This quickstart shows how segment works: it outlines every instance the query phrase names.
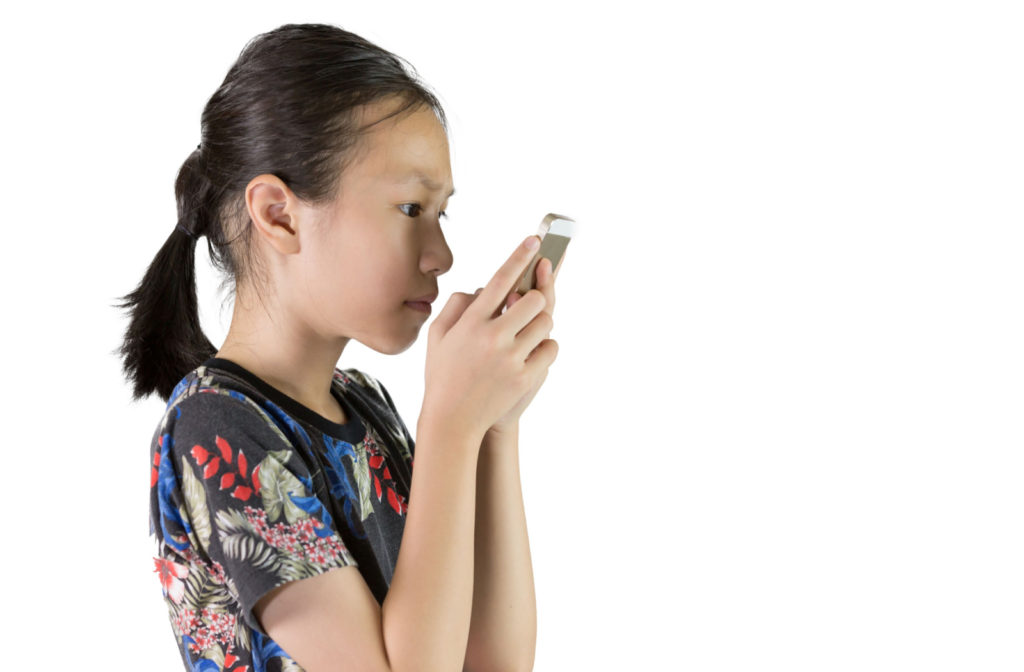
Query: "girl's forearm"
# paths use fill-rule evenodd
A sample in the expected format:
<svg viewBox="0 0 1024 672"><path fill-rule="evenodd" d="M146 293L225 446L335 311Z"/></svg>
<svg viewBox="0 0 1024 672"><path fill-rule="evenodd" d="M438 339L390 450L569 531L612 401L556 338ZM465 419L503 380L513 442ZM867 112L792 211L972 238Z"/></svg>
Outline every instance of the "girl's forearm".
<svg viewBox="0 0 1024 672"><path fill-rule="evenodd" d="M481 446L477 466L474 571L472 613L465 666L466 672L527 672L532 669L535 655L537 627L535 589L520 478L517 429L503 433L487 432Z"/></svg>
<svg viewBox="0 0 1024 672"><path fill-rule="evenodd" d="M460 435L454 428L435 424L421 416L416 437L416 455L404 533L392 581L381 611L383 632L390 669L394 672L420 672L461 669L469 631L473 586L473 526L477 456L480 444L479 436Z"/></svg>

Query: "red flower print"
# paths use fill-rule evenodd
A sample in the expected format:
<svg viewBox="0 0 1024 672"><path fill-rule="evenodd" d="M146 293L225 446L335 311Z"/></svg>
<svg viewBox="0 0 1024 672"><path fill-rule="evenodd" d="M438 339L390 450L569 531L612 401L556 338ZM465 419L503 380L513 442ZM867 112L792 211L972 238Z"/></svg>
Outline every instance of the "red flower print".
<svg viewBox="0 0 1024 672"><path fill-rule="evenodd" d="M398 515L404 514L408 508L404 497L395 492L392 488L388 487L388 497L389 503Z"/></svg>
<svg viewBox="0 0 1024 672"><path fill-rule="evenodd" d="M316 529L322 529L324 525L321 521L309 518L302 519L293 524L280 522L271 527L267 522L265 510L246 506L244 510L245 516L256 532L264 541L274 547L314 563L324 566L342 556L347 551L344 544L337 536L317 537Z"/></svg>
<svg viewBox="0 0 1024 672"><path fill-rule="evenodd" d="M215 475L220 465L220 457L214 457L205 467L203 473L204 479L207 479Z"/></svg>
<svg viewBox="0 0 1024 672"><path fill-rule="evenodd" d="M188 576L188 567L163 558L158 558L154 558L155 567L154 571L157 572L165 596L169 596L174 603L180 603L184 595L184 584L182 580Z"/></svg>
<svg viewBox="0 0 1024 672"><path fill-rule="evenodd" d="M234 483L235 473L228 472L223 474L220 481L220 489L223 490L229 488Z"/></svg>
<svg viewBox="0 0 1024 672"><path fill-rule="evenodd" d="M404 514L408 511L407 499L393 489L394 481L385 460L372 436L367 435L364 440L364 446L367 452L367 461L373 477L373 485L378 501L382 499L383 489L387 489L387 501L394 511L400 515Z"/></svg>
<svg viewBox="0 0 1024 672"><path fill-rule="evenodd" d="M158 467L160 463L160 453L154 452L153 465L151 468L151 487L155 486L157 482L158 478Z"/></svg>
<svg viewBox="0 0 1024 672"><path fill-rule="evenodd" d="M224 570L220 563L213 561L212 565L204 560L197 553L194 548L190 547L183 552L184 559L188 561L189 565L201 568L201 570L207 572L214 581L219 584L223 584L226 579Z"/></svg>
<svg viewBox="0 0 1024 672"><path fill-rule="evenodd" d="M232 459L232 450L230 445L227 440L217 435L215 442L224 459L227 463L231 463Z"/></svg>
<svg viewBox="0 0 1024 672"><path fill-rule="evenodd" d="M260 486L258 476L259 464L253 469L251 475L247 475L249 464L243 453L240 449L237 453L237 462L233 465L238 471L225 471L220 477L219 486L220 490L226 490L235 486L231 493L236 499L247 501L250 496L259 492ZM220 455L211 457L211 452L198 445L194 446L190 452L200 466L205 463L203 470L203 479L209 479L217 475L222 465L231 470L232 461L235 453L228 440L218 435L214 440Z"/></svg>
<svg viewBox="0 0 1024 672"><path fill-rule="evenodd" d="M199 445L195 445L191 450L191 454L196 461L199 465L203 465L209 457L209 452Z"/></svg>

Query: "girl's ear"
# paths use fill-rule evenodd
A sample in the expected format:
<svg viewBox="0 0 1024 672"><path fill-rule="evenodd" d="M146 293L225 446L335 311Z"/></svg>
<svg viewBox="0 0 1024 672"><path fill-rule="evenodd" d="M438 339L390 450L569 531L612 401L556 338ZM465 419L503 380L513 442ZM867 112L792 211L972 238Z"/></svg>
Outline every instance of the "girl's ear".
<svg viewBox="0 0 1024 672"><path fill-rule="evenodd" d="M282 254L295 254L301 250L298 234L301 204L295 195L281 179L271 174L262 174L251 179L246 188L245 196L248 213L258 235Z"/></svg>

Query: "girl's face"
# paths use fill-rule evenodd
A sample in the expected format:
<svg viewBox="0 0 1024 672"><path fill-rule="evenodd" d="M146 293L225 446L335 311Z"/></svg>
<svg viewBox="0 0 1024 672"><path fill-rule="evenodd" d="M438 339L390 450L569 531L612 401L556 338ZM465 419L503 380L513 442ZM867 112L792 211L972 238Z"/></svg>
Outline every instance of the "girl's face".
<svg viewBox="0 0 1024 672"><path fill-rule="evenodd" d="M405 303L438 292L438 277L450 269L454 259L441 228L442 214L453 191L448 139L433 111L426 107L380 122L366 132L355 160L343 171L338 199L319 213L313 244L304 250L300 282L305 284L306 312L310 327L327 340L350 337L381 353L396 354L411 346L429 315ZM364 107L364 119L375 121L394 109L393 104Z"/></svg>

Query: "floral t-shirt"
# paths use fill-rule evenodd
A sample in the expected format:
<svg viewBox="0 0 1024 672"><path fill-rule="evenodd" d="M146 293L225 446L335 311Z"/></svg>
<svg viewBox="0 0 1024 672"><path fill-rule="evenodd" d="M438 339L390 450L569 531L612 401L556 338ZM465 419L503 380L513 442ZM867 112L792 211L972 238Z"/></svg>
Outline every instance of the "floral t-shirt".
<svg viewBox="0 0 1024 672"><path fill-rule="evenodd" d="M382 604L391 582L403 533L413 466L414 443L387 390L374 378L355 369L334 370L332 392L346 412L347 424L334 423L293 399L232 361L213 357L186 375L173 391L151 445L150 531L156 542L155 568L186 670L250 672L303 669L263 631L252 610L258 599L276 586L345 566L357 567L378 602Z"/></svg>

